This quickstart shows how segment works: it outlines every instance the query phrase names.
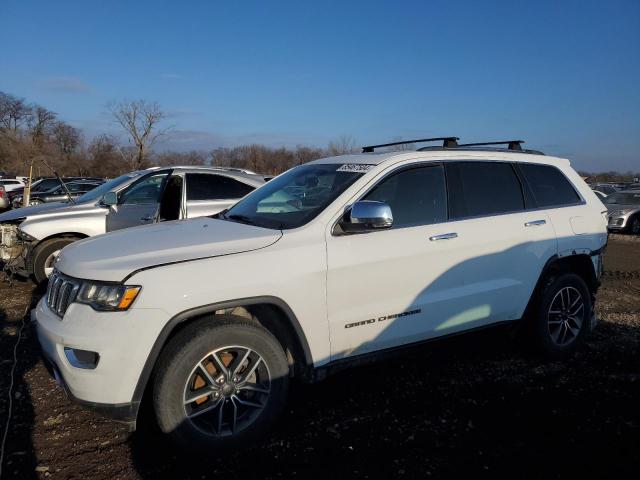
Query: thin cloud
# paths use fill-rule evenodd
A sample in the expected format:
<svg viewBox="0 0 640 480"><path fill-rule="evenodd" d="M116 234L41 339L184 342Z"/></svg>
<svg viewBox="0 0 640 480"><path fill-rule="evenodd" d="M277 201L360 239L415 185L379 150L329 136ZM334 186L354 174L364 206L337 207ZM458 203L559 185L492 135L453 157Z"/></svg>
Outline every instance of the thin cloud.
<svg viewBox="0 0 640 480"><path fill-rule="evenodd" d="M79 78L70 76L53 76L43 79L40 83L41 88L49 91L61 93L82 94L86 94L91 92L91 88Z"/></svg>

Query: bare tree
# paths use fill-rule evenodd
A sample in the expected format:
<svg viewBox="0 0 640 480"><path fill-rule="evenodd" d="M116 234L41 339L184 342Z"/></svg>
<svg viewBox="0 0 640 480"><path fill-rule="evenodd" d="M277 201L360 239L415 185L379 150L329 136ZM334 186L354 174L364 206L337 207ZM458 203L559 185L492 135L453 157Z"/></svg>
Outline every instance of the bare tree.
<svg viewBox="0 0 640 480"><path fill-rule="evenodd" d="M195 150L192 150L187 152L183 152L167 151L154 155L153 159L154 163L161 166L180 165L191 165L198 166L205 165L209 159L207 153Z"/></svg>
<svg viewBox="0 0 640 480"><path fill-rule="evenodd" d="M81 134L79 130L62 121L56 121L51 130L53 140L59 148L61 154L65 156L67 160L80 144L81 138Z"/></svg>
<svg viewBox="0 0 640 480"><path fill-rule="evenodd" d="M355 141L353 137L349 135L342 135L337 139L330 142L327 149L327 153L332 156L347 154L356 152Z"/></svg>
<svg viewBox="0 0 640 480"><path fill-rule="evenodd" d="M50 133L55 121L57 114L41 106L34 106L32 112L28 120L29 130L34 146L38 149L42 148Z"/></svg>
<svg viewBox="0 0 640 480"><path fill-rule="evenodd" d="M125 101L118 103L112 103L107 106L112 115L115 122L121 126L129 137L129 141L135 149L135 153L131 159L132 163L131 167L136 170L142 168L146 162L149 154L150 149L157 139L168 131L168 128L162 129L158 129L158 123L165 119L166 115L161 109L158 103L154 102L148 102L144 100L139 100L135 101Z"/></svg>
<svg viewBox="0 0 640 480"><path fill-rule="evenodd" d="M31 112L31 108L25 101L25 100L3 92L0 92L0 131L11 131L15 133L27 122Z"/></svg>

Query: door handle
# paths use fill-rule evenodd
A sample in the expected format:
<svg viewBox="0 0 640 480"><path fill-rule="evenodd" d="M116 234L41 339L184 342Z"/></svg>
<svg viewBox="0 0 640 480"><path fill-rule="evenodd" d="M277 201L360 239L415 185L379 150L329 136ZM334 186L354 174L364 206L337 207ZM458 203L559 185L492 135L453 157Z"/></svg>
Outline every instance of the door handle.
<svg viewBox="0 0 640 480"><path fill-rule="evenodd" d="M143 217L139 220L144 221L150 221L154 219L154 216L145 216L147 217Z"/></svg>
<svg viewBox="0 0 640 480"><path fill-rule="evenodd" d="M448 233L436 235L429 237L429 240L432 241L442 240L453 239L458 237L458 234L454 232L450 232L452 233Z"/></svg>
<svg viewBox="0 0 640 480"><path fill-rule="evenodd" d="M531 221L524 223L525 227L539 226L544 225L546 224L546 220L542 219L540 220Z"/></svg>

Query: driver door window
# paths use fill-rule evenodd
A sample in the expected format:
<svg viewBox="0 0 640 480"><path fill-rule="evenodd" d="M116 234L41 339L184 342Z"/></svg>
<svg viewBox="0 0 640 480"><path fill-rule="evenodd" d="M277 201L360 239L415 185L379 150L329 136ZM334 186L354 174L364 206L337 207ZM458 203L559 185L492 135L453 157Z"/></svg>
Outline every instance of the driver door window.
<svg viewBox="0 0 640 480"><path fill-rule="evenodd" d="M166 181L169 172L166 171L153 174L145 177L139 180L127 188L119 194L119 200L116 206L111 207L107 216L106 225L107 231L111 231L155 222L158 211L159 203Z"/></svg>
<svg viewBox="0 0 640 480"><path fill-rule="evenodd" d="M391 208L394 220L392 228L399 228L444 222L447 218L447 202L444 175L442 165L423 167L411 168L392 175L384 180L365 196L363 200L386 202Z"/></svg>

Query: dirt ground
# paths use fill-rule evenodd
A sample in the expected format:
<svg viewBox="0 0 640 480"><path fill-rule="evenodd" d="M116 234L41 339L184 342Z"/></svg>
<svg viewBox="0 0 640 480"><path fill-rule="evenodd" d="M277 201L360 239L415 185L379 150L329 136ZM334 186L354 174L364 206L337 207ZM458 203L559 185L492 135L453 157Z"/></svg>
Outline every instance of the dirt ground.
<svg viewBox="0 0 640 480"><path fill-rule="evenodd" d="M141 478L423 478L449 476L550 478L565 477L636 478L640 463L640 242L611 239L606 256L606 272L596 307L602 322L581 351L570 361L545 363L521 353L504 329L495 329L429 344L382 363L345 371L315 385L294 385L288 407L275 431L263 442L240 452L212 453L206 457L186 458L177 455L152 428L129 434L125 427L72 404L51 378L41 362L34 327L26 321L19 346L13 399L14 411L9 426L2 478L90 478L94 479ZM27 307L38 295L29 283L17 281L12 285L0 283L0 428L4 428L7 416L10 370L14 345Z"/></svg>

